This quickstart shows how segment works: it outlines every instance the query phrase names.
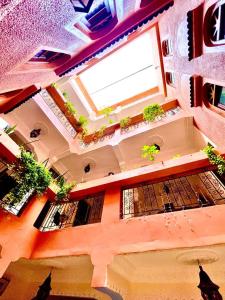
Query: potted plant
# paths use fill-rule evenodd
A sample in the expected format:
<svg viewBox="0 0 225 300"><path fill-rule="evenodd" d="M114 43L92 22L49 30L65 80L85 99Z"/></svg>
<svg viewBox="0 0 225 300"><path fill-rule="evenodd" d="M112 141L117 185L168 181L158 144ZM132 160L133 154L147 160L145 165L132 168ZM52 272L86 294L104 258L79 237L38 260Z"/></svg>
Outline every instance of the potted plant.
<svg viewBox="0 0 225 300"><path fill-rule="evenodd" d="M102 125L98 131L96 133L97 137L99 138L103 137L105 132L106 126L104 125Z"/></svg>
<svg viewBox="0 0 225 300"><path fill-rule="evenodd" d="M15 126L7 126L4 128L4 132L9 135L13 133L15 130L17 125L13 125Z"/></svg>
<svg viewBox="0 0 225 300"><path fill-rule="evenodd" d="M156 118L160 117L164 114L164 110L162 108L159 104L152 104L144 108L143 114L143 118L144 120L152 122L156 120Z"/></svg>
<svg viewBox="0 0 225 300"><path fill-rule="evenodd" d="M69 199L69 195L72 189L76 186L76 182L74 181L70 183L66 183L64 178L63 176L59 176L61 177L57 180L57 184L59 188L58 192L56 194L56 201L63 201L61 200L68 201Z"/></svg>
<svg viewBox="0 0 225 300"><path fill-rule="evenodd" d="M104 115L104 116L108 122L109 124L113 124L114 122L115 121L111 119L110 116L112 113L114 109L111 107L107 107L100 111L100 113Z"/></svg>
<svg viewBox="0 0 225 300"><path fill-rule="evenodd" d="M130 117L126 117L120 120L120 127L121 129L126 128L130 125L132 121Z"/></svg>
<svg viewBox="0 0 225 300"><path fill-rule="evenodd" d="M151 161L154 161L155 159L155 155L159 153L160 149L160 148L157 144L153 144L151 145L144 145L141 150L142 150L142 156L143 158L147 158Z"/></svg>
<svg viewBox="0 0 225 300"><path fill-rule="evenodd" d="M81 128L86 128L88 124L88 120L85 116L81 115L80 115L78 119L78 126L83 127Z"/></svg>
<svg viewBox="0 0 225 300"><path fill-rule="evenodd" d="M76 109L75 108L73 103L69 100L67 100L64 104L66 111L67 114L71 116L72 115L76 115L77 113Z"/></svg>
<svg viewBox="0 0 225 300"><path fill-rule="evenodd" d="M217 170L218 174L223 175L225 172L225 160L221 155L216 153L216 151L213 146L209 145L207 145L203 150L203 151L208 157L210 163L217 166Z"/></svg>

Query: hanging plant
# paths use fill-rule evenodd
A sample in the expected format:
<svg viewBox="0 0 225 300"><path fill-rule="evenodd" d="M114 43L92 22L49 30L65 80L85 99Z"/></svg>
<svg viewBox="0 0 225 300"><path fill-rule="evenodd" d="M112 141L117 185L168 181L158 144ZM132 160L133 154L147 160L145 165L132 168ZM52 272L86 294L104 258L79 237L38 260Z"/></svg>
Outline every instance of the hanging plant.
<svg viewBox="0 0 225 300"><path fill-rule="evenodd" d="M225 160L221 155L217 154L216 155L216 151L213 146L209 145L203 149L203 151L208 157L210 163L217 166L217 170L218 174L223 175L225 172Z"/></svg>
<svg viewBox="0 0 225 300"><path fill-rule="evenodd" d="M19 156L17 161L13 164L8 165L8 167L12 172L11 176L14 178L17 184L15 188L14 187L6 197L6 202L13 204L19 203L27 193L28 193L32 190L36 192L39 195L43 194L52 181L52 177L50 171L41 163L39 163L34 159L33 154L27 151L23 148L21 148L21 152Z"/></svg>
<svg viewBox="0 0 225 300"><path fill-rule="evenodd" d="M159 104L153 104L151 105L150 105L144 108L143 115L144 120L152 122L155 121L156 118L162 116L164 114L164 110L162 108Z"/></svg>
<svg viewBox="0 0 225 300"><path fill-rule="evenodd" d="M154 145L144 145L141 150L142 150L142 156L143 158L147 158L151 161L154 161L155 159L155 155L159 153L160 149L160 147L156 144L152 144Z"/></svg>
<svg viewBox="0 0 225 300"><path fill-rule="evenodd" d="M131 123L132 121L130 117L126 117L120 120L120 128L124 128L128 127Z"/></svg>
<svg viewBox="0 0 225 300"><path fill-rule="evenodd" d="M56 194L56 201L63 201L61 200L68 201L69 199L69 195L72 189L76 186L76 182L74 181L70 183L66 183L64 178L62 177L64 176L59 176L61 177L57 180L57 184L59 187L59 189L57 193Z"/></svg>

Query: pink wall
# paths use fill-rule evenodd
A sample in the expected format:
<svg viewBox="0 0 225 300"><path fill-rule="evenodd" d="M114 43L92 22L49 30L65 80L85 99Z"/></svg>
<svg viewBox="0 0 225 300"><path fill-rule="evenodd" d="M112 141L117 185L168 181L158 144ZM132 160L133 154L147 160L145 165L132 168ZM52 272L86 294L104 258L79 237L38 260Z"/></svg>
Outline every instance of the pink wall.
<svg viewBox="0 0 225 300"><path fill-rule="evenodd" d="M203 53L201 56L188 61L187 51L188 47L187 30L187 12L194 9L204 2L204 13L209 6L216 2L216 0L209 0L205 1L199 0L190 0L186 1L180 0L176 0L174 6L165 14L159 19L160 36L162 41L168 38L172 41L173 51L173 55L164 58L164 67L165 71L174 72L176 79L175 88L167 86L168 93L168 97L172 99L176 97L184 109L193 113L195 122L199 129L220 147L225 147L225 140L224 136L225 128L225 118L212 111L203 105L202 107L192 108L190 106L190 88L189 79L193 74L203 76L203 81L213 82L225 86L224 62L225 58L224 46L214 47L205 47L203 41Z"/></svg>

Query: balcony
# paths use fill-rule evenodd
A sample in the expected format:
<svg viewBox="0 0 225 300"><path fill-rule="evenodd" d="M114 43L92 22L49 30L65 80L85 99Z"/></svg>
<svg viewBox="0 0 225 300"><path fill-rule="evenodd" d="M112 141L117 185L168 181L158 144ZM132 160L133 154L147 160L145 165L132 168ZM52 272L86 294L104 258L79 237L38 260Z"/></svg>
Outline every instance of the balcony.
<svg viewBox="0 0 225 300"><path fill-rule="evenodd" d="M43 89L42 89L39 94L35 95L33 98L38 106L39 106L53 124L62 135L70 142L73 140L77 133L75 128L68 119L65 114L56 103L55 101L47 90Z"/></svg>
<svg viewBox="0 0 225 300"><path fill-rule="evenodd" d="M39 216L34 225L36 227L41 231L52 231L58 229L90 224L97 223L101 222L101 218L103 206L104 198L104 193L100 193L98 194L92 195L84 198L78 201L74 201L61 203L53 202L48 201Z"/></svg>
<svg viewBox="0 0 225 300"><path fill-rule="evenodd" d="M173 175L168 177L163 181L155 181L142 183L129 187L124 187L122 190L121 211L120 216L123 220L132 217L137 217L171 212L176 211L209 206L221 204L225 204L225 187L221 180L217 176L215 172L210 170L204 170L198 173L193 172L188 175L178 176Z"/></svg>

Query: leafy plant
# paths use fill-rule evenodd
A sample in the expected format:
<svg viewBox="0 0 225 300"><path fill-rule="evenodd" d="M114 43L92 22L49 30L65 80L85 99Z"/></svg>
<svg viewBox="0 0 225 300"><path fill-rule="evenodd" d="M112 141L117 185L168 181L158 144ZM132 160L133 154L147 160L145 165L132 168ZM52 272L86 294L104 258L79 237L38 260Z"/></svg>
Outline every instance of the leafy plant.
<svg viewBox="0 0 225 300"><path fill-rule="evenodd" d="M103 137L106 127L105 125L102 125L98 131L96 133L98 138L99 138Z"/></svg>
<svg viewBox="0 0 225 300"><path fill-rule="evenodd" d="M16 187L12 189L6 198L7 202L12 204L20 202L27 193L33 190L40 196L47 188L51 182L52 178L50 171L41 163L39 163L34 159L33 154L29 152L22 148L21 147L21 152L18 158L17 162L7 166L12 172L11 176L14 178L17 183Z"/></svg>
<svg viewBox="0 0 225 300"><path fill-rule="evenodd" d="M203 151L208 157L210 163L217 166L217 172L221 175L223 175L225 172L225 160L222 156L215 153L215 150L213 146L209 145L203 149Z"/></svg>
<svg viewBox="0 0 225 300"><path fill-rule="evenodd" d="M113 108L111 107L107 107L100 111L101 115L102 113L105 117L109 117L112 112L113 112Z"/></svg>
<svg viewBox="0 0 225 300"><path fill-rule="evenodd" d="M64 97L64 98L69 99L68 93L65 91L62 92L62 93Z"/></svg>
<svg viewBox="0 0 225 300"><path fill-rule="evenodd" d="M132 120L131 119L130 117L126 117L120 120L120 126L121 128L125 128L129 126L130 125Z"/></svg>
<svg viewBox="0 0 225 300"><path fill-rule="evenodd" d="M86 128L86 127L88 124L88 120L85 116L81 115L80 114L78 121L80 125L82 128Z"/></svg>
<svg viewBox="0 0 225 300"><path fill-rule="evenodd" d="M13 133L15 130L17 125L13 125L15 126L7 126L4 130L5 133L9 135Z"/></svg>
<svg viewBox="0 0 225 300"><path fill-rule="evenodd" d="M160 150L158 148L156 144L152 144L154 145L144 145L141 150L142 150L142 156L143 158L147 158L151 161L154 161L155 159L155 155L159 153Z"/></svg>
<svg viewBox="0 0 225 300"><path fill-rule="evenodd" d="M54 82L51 84L51 87L57 88L58 86L58 84Z"/></svg>
<svg viewBox="0 0 225 300"><path fill-rule="evenodd" d="M107 107L100 111L101 114L104 115L104 116L107 120L109 124L113 124L115 121L110 118L110 116L114 110L112 107Z"/></svg>
<svg viewBox="0 0 225 300"><path fill-rule="evenodd" d="M164 111L159 104L153 104L151 105L150 105L144 108L143 115L144 120L152 122L159 116L162 116L164 113Z"/></svg>
<svg viewBox="0 0 225 300"><path fill-rule="evenodd" d="M67 100L64 104L66 110L68 114L72 115L76 115L77 112L75 108L73 103L69 100Z"/></svg>
<svg viewBox="0 0 225 300"><path fill-rule="evenodd" d="M69 200L69 194L74 187L76 186L76 182L74 181L70 183L66 183L64 178L62 177L64 176L60 176L60 177L57 181L59 188L58 192L56 194L56 199L57 201L66 200L64 201Z"/></svg>

